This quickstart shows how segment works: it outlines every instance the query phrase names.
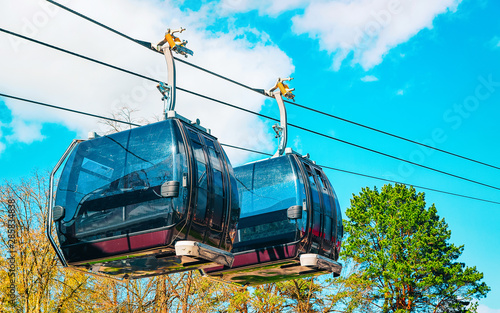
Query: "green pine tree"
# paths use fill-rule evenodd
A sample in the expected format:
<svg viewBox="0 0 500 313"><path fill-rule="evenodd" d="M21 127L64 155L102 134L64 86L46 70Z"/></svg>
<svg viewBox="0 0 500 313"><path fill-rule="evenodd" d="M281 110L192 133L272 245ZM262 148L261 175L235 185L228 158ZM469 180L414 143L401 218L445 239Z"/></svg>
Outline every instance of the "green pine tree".
<svg viewBox="0 0 500 313"><path fill-rule="evenodd" d="M343 258L352 259L358 271L346 278L344 283L351 288L351 295L364 295L360 298L353 296L349 307L352 311L385 312L475 312L477 306L473 301L486 296L490 289L482 280L484 275L477 271L475 267L468 267L463 263L457 261L463 250L463 246L458 247L449 242L451 232L444 220L440 218L434 205L426 208L424 193L417 193L413 187L409 188L404 185L385 185L380 192L376 189L364 188L359 195L355 195L351 201L351 207L346 210L346 215L349 219L344 222L347 235L343 247Z"/></svg>

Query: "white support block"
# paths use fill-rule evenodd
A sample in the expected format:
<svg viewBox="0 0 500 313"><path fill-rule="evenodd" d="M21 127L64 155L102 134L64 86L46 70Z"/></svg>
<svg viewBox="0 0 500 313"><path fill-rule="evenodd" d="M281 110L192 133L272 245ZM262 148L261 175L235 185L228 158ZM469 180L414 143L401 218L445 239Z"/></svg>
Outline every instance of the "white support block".
<svg viewBox="0 0 500 313"><path fill-rule="evenodd" d="M318 270L330 272L339 275L342 269L342 264L333 260L317 254L300 254L300 260L301 266L317 269Z"/></svg>
<svg viewBox="0 0 500 313"><path fill-rule="evenodd" d="M205 260L226 266L231 267L234 261L234 256L232 253L198 242L185 240L187 241L180 241L176 242L175 247L176 255L179 256L195 257L196 258Z"/></svg>

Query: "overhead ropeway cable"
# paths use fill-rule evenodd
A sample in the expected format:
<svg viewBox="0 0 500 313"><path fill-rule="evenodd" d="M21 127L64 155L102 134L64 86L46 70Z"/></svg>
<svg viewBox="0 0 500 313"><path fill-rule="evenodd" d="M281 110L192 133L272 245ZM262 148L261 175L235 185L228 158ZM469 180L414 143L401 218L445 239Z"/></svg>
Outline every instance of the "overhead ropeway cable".
<svg viewBox="0 0 500 313"><path fill-rule="evenodd" d="M0 97L4 97L26 102L46 107L65 111L78 114L89 116L91 117L104 119L118 123L121 123L126 124L132 126L141 126L141 125L121 120L119 120L107 117L103 117L103 116L85 112L62 107L44 103L37 101L27 99L2 93L0 93Z"/></svg>
<svg viewBox="0 0 500 313"><path fill-rule="evenodd" d="M63 9L82 18L110 31L124 38L133 42L149 49L155 51L154 47L152 43L136 39L114 29L86 16L63 5L57 2L50 0L46 0L46 1ZM258 93L262 95L266 95L264 89L253 88L249 86L232 79L209 70L202 67L189 62L181 58L174 57L175 60L182 63L207 73L242 87Z"/></svg>
<svg viewBox="0 0 500 313"><path fill-rule="evenodd" d="M290 123L288 125L316 135L317 135L339 142L361 149L406 163L432 171L472 183L500 191L500 188L492 185L487 184L450 173L414 162L410 161L385 153L337 138L297 125ZM0 31L53 49L102 65L132 75L157 83L162 83L162 81L115 66L65 49L51 45L47 43L10 31L0 28ZM265 118L278 122L279 120L275 118L237 106L190 90L180 87L176 87L179 90L195 96L231 107L249 113Z"/></svg>
<svg viewBox="0 0 500 313"><path fill-rule="evenodd" d="M332 170L345 173L368 178L389 182L410 185L421 189L435 192L484 202L500 205L500 202L465 195L456 193L449 192L431 188L388 179L340 169L325 165L319 165L322 167ZM1 93L0 92L0 97L4 97L26 102L48 108L66 111L87 116L129 125L138 127L143 125L121 120L111 118L100 115L67 108L50 104ZM230 148L249 152L264 155L271 157L273 155L268 153L237 146L235 145L221 143L221 145Z"/></svg>
<svg viewBox="0 0 500 313"><path fill-rule="evenodd" d="M484 162L480 161L455 153L413 140L408 138L385 131L353 121L325 112L290 101L284 99L284 102L301 108L319 114L332 118L360 127L376 132L404 141L459 158L478 164L499 170L500 170L500 167ZM110 31L124 38L149 49L153 49L153 45L151 43L133 38L127 35L101 23L55 1L47 0L46 1L86 20ZM239 86L258 93L262 95L267 96L264 89L254 88L225 76L209 70L179 58L174 57L175 60L192 67L232 83Z"/></svg>

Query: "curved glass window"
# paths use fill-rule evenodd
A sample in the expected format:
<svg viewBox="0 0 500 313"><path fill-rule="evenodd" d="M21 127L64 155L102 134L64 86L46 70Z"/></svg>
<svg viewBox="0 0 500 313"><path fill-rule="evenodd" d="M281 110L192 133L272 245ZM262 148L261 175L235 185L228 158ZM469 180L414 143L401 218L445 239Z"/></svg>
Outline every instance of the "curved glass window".
<svg viewBox="0 0 500 313"><path fill-rule="evenodd" d="M302 191L298 191L302 185L298 180L296 169L292 163L289 156L284 156L254 163L235 168L235 175L237 180L241 209L237 237L234 247L234 252L258 248L295 241L298 236L300 224L295 220L288 219L287 212L288 208L295 205L302 205Z"/></svg>
<svg viewBox="0 0 500 313"><path fill-rule="evenodd" d="M182 186L183 173L188 173L184 144L175 121L168 120L87 141L79 144L68 159L64 168L58 185L55 204L65 208L65 216L63 222L64 229L74 225L74 234L68 234L79 238L96 239L170 225L184 213L183 199L187 198L187 189L180 187L178 197L161 197L162 185L167 182L176 181Z"/></svg>
<svg viewBox="0 0 500 313"><path fill-rule="evenodd" d="M286 157L282 157L254 163L235 168L235 175L238 181L238 190L240 197L240 204L242 209L240 217L241 218L253 215L266 213L285 208L302 203L297 203L297 178L293 170L290 160Z"/></svg>

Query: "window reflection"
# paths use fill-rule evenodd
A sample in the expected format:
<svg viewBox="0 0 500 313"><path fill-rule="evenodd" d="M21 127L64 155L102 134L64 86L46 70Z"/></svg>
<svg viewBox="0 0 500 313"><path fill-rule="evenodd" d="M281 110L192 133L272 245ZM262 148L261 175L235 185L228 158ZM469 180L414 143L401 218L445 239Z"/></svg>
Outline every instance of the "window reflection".
<svg viewBox="0 0 500 313"><path fill-rule="evenodd" d="M296 205L302 205L303 191L298 189L303 186L298 182L297 173L288 155L250 164L235 168L235 173L238 184L238 190L240 198L241 212L238 228L237 239L234 246L234 252L295 241L298 237L298 228L301 224L294 220L289 220L287 216L287 208Z"/></svg>
<svg viewBox="0 0 500 313"><path fill-rule="evenodd" d="M182 205L169 198L161 198L161 186L164 182L175 180L179 181L187 169L184 147L179 131L173 121L162 122L90 140L79 144L66 163L58 185L56 204L63 206L66 210L63 223L74 224L74 235L80 238L94 239L112 236L132 231L144 230L149 228L166 226L172 223L174 206L178 210Z"/></svg>

